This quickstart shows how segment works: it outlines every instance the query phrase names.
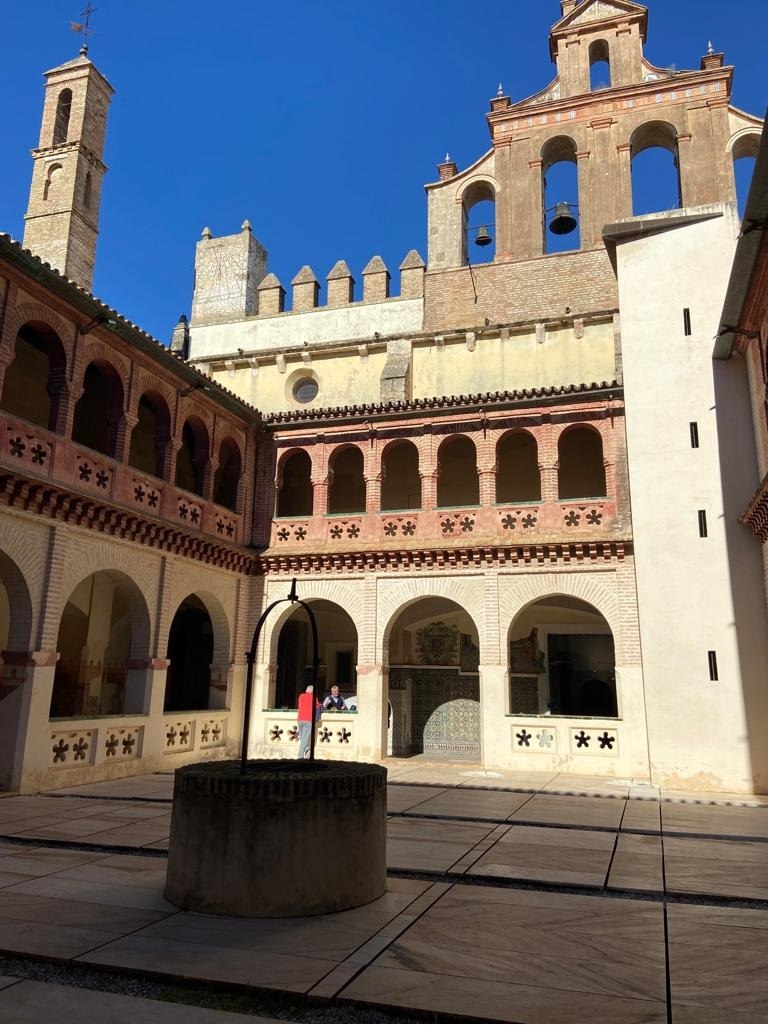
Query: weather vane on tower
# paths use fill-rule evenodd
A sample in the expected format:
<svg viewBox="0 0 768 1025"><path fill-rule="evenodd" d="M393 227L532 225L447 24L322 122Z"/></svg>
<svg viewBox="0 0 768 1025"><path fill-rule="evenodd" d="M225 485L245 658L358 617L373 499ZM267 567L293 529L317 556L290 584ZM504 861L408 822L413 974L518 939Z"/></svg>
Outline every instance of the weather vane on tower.
<svg viewBox="0 0 768 1025"><path fill-rule="evenodd" d="M80 50L80 55L87 56L88 50L88 38L90 31L90 20L91 16L97 9L91 6L90 0L87 6L81 14L85 21L81 22L70 22L70 29L83 35L83 43Z"/></svg>

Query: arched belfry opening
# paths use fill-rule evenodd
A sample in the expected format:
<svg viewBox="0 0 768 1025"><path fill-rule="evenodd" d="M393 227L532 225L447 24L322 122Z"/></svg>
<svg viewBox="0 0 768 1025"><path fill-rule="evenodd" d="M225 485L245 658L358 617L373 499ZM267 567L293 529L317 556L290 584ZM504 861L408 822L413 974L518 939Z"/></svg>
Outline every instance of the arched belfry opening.
<svg viewBox="0 0 768 1025"><path fill-rule="evenodd" d="M496 194L493 185L489 182L481 180L471 183L464 192L462 198L462 261L463 265L494 262L496 251Z"/></svg>
<svg viewBox="0 0 768 1025"><path fill-rule="evenodd" d="M649 213L678 209L683 205L678 151L677 132L673 125L666 122L652 121L637 128L630 138L632 200L633 216Z"/></svg>
<svg viewBox="0 0 768 1025"><path fill-rule="evenodd" d="M542 225L544 253L548 254L578 249L581 243L578 217L579 203L578 173L575 141L567 136L558 136L547 141L542 149L542 204L544 212Z"/></svg>
<svg viewBox="0 0 768 1025"><path fill-rule="evenodd" d="M590 80L590 91L596 91L611 87L610 51L608 42L602 39L593 41L590 45L589 50Z"/></svg>
<svg viewBox="0 0 768 1025"><path fill-rule="evenodd" d="M739 216L743 217L760 145L760 134L757 130L741 135L734 140L731 150L733 165L735 192L737 200Z"/></svg>
<svg viewBox="0 0 768 1025"><path fill-rule="evenodd" d="M531 603L518 614L510 626L508 636L509 682L509 710L512 715L569 716L611 718L618 716L614 639L610 626L598 609L583 600L563 594L554 594Z"/></svg>
<svg viewBox="0 0 768 1025"><path fill-rule="evenodd" d="M56 146L67 143L72 103L72 90L66 87L58 94L52 144Z"/></svg>
<svg viewBox="0 0 768 1025"><path fill-rule="evenodd" d="M480 655L478 630L471 616L462 606L449 599L429 596L419 599L401 609L395 618L388 633L389 701L391 706L392 754L401 757L420 754L477 760L480 756L480 703L479 670Z"/></svg>

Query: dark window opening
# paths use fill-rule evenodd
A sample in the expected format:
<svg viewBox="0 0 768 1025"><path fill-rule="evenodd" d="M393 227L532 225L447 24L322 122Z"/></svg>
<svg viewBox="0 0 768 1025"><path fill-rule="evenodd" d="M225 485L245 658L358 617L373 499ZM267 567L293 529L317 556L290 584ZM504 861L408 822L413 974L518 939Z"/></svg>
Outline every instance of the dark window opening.
<svg viewBox="0 0 768 1025"><path fill-rule="evenodd" d="M683 308L683 318L684 332L685 336L689 336L692 334L691 323L691 316L689 308Z"/></svg>
<svg viewBox="0 0 768 1025"><path fill-rule="evenodd" d="M123 413L123 389L121 380L113 367L105 363L91 363L85 371L83 392L75 407L72 435L72 440L114 458L120 421Z"/></svg>
<svg viewBox="0 0 768 1025"><path fill-rule="evenodd" d="M718 675L717 656L715 650L710 650L708 653L708 661L709 677L710 681L718 681Z"/></svg>
<svg viewBox="0 0 768 1025"><path fill-rule="evenodd" d="M241 457L239 447L232 439L224 439L220 445L218 466L214 476L214 486L213 501L217 504L227 508L233 511L237 511L238 490L241 476Z"/></svg>
<svg viewBox="0 0 768 1025"><path fill-rule="evenodd" d="M313 488L311 478L311 459L307 452L299 451L288 457L283 465L282 472L282 481L278 495L276 516L280 517L287 516L311 516L313 511Z"/></svg>
<svg viewBox="0 0 768 1025"><path fill-rule="evenodd" d="M706 511L704 510L698 510L698 522L699 536L705 539L708 535Z"/></svg>
<svg viewBox="0 0 768 1025"><path fill-rule="evenodd" d="M698 426L697 422L690 422L690 440L692 449L699 448L699 435Z"/></svg>
<svg viewBox="0 0 768 1025"><path fill-rule="evenodd" d="M67 141L71 110L72 100L72 91L68 88L62 90L58 97L53 136L53 145L56 146L63 144Z"/></svg>
<svg viewBox="0 0 768 1025"><path fill-rule="evenodd" d="M365 511L366 497L366 490L364 476L363 455L359 448L355 447L344 449L333 457L330 464L330 483L328 491L328 513L357 513Z"/></svg>
<svg viewBox="0 0 768 1025"><path fill-rule="evenodd" d="M394 510L419 509L421 505L421 480L419 470L419 454L417 448L410 442L405 441L395 443L387 447L382 458L381 511Z"/></svg>
<svg viewBox="0 0 768 1025"><path fill-rule="evenodd" d="M476 449L472 440L460 435L448 439L441 444L438 455L437 505L439 508L479 504L479 482L476 461Z"/></svg>
<svg viewBox="0 0 768 1025"><path fill-rule="evenodd" d="M589 427L577 427L566 430L560 437L558 444L559 467L558 474L558 491L560 500L568 499L604 497L606 493L605 467L603 458L602 439L599 432Z"/></svg>

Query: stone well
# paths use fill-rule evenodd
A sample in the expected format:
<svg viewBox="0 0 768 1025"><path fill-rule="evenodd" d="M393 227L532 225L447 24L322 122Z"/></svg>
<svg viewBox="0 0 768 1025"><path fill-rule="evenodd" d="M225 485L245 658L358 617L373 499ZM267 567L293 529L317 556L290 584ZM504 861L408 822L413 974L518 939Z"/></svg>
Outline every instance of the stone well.
<svg viewBox="0 0 768 1025"><path fill-rule="evenodd" d="M240 761L209 762L176 769L165 897L181 909L211 914L250 917L287 917L330 913L360 906L379 898L386 891L386 769L379 765L349 762L278 760L249 760L245 777L240 775Z"/></svg>

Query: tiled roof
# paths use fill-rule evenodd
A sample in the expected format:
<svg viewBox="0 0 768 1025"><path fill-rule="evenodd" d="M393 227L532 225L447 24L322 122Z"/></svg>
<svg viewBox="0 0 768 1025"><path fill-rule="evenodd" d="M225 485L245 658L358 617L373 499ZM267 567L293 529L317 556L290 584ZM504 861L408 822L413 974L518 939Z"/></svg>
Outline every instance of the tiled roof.
<svg viewBox="0 0 768 1025"><path fill-rule="evenodd" d="M391 402L334 407L281 411L264 416L265 426L271 426L293 422L323 420L340 417L349 418L401 413L405 415L422 410L447 409L499 405L573 395L585 396L607 390L621 390L622 386L617 380L597 382L510 391L503 391L423 398Z"/></svg>
<svg viewBox="0 0 768 1025"><path fill-rule="evenodd" d="M92 319L97 320L107 329L113 332L151 357L158 359L168 368L192 384L205 384L206 393L246 420L259 422L261 418L258 410L172 351L168 347L87 290L41 260L6 233L0 232L0 254L33 278L78 308Z"/></svg>

